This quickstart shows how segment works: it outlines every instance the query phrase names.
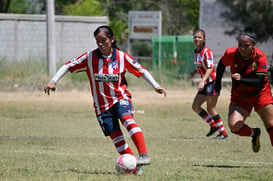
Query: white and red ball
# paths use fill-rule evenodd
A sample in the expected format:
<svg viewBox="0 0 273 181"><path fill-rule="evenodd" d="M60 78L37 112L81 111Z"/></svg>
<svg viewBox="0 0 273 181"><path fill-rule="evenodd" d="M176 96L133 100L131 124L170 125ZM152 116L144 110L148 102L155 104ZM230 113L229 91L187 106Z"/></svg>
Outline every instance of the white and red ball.
<svg viewBox="0 0 273 181"><path fill-rule="evenodd" d="M136 171L137 167L137 159L134 155L130 154L124 154L119 156L116 162L116 169L118 173L123 174L128 174L133 173L133 175Z"/></svg>

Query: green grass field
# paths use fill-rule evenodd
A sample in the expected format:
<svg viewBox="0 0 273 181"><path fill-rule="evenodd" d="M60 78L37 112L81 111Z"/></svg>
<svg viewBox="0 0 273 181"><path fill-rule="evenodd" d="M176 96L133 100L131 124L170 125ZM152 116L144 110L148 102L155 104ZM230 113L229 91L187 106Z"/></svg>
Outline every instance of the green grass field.
<svg viewBox="0 0 273 181"><path fill-rule="evenodd" d="M42 91L0 91L0 180L42 180L131 180L153 180L157 181L178 180L273 180L273 149L270 144L269 138L258 115L253 112L247 122L250 126L262 128L261 143L261 151L253 154L251 147L251 139L232 135L227 127L227 108L229 100L229 89L223 89L217 108L223 119L229 135L227 140L217 140L205 137L209 129L208 125L197 116L191 109L191 103L196 92L196 88L168 89L168 96L165 98L150 89L132 88L133 100L136 113L135 118L142 129L146 140L147 148L151 157L152 164L144 168L144 176L126 175L117 175L115 168L115 162L118 155L110 139L103 136L95 117L89 90L69 90L61 88L50 96L45 95ZM126 139L136 154L136 149L125 130Z"/></svg>

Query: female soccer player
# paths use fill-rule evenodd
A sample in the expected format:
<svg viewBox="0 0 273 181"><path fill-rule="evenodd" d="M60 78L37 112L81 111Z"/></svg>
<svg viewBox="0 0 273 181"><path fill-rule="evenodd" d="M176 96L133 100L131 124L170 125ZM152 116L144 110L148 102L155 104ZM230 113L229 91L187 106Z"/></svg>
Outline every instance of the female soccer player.
<svg viewBox="0 0 273 181"><path fill-rule="evenodd" d="M50 90L55 91L57 82L69 71L72 73L85 72L89 78L95 111L98 121L105 136L110 136L119 154L133 154L131 149L126 142L120 128L119 121L126 127L139 153L138 165L147 165L150 163L150 159L146 149L146 147L142 131L135 121L133 116L134 112L131 100L131 94L127 89L127 82L124 74L128 71L138 77L144 78L155 90L158 93L166 95L166 90L158 85L150 73L128 54L122 51L117 48L116 41L112 29L108 26L100 26L94 31L94 35L98 48L91 51L86 52L77 58L70 60L58 70L54 77L50 80L44 88L45 93L50 94Z"/></svg>
<svg viewBox="0 0 273 181"><path fill-rule="evenodd" d="M272 147L273 145L273 99L267 75L267 60L265 55L261 50L256 47L256 36L251 32L244 32L239 35L238 46L226 50L219 63L217 68L217 72L215 89L220 91L221 87L221 82L222 76L225 70L225 67L230 66L232 80L231 99L229 107L228 120L231 132L240 136L252 137L252 148L255 153L260 150L260 136L261 132L260 128L252 128L245 124L246 119L250 114L253 107L262 120L271 140Z"/></svg>
<svg viewBox="0 0 273 181"><path fill-rule="evenodd" d="M201 76L201 80L198 86L198 91L196 95L192 104L192 109L201 117L211 126L209 133L205 136L210 136L214 134L218 130L219 134L214 138L220 139L224 139L228 137L221 118L219 114L217 113L215 109L218 97L218 92L214 88L215 81L216 77L216 73L215 68L213 64L213 52L209 48L205 46L205 30L200 29L194 32L194 43L196 47L195 51L195 55L194 64L196 68L195 72L198 72ZM207 112L201 106L205 101L207 104Z"/></svg>

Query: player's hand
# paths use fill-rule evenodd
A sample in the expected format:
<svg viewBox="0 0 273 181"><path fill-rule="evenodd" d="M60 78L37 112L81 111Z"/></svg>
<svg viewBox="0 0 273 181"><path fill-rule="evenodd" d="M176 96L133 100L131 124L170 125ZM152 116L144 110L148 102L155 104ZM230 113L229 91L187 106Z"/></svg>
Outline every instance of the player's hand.
<svg viewBox="0 0 273 181"><path fill-rule="evenodd" d="M217 93L218 91L219 95L222 87L220 82L219 84L215 84L214 88Z"/></svg>
<svg viewBox="0 0 273 181"><path fill-rule="evenodd" d="M44 86L44 90L45 94L51 95L50 94L50 90L55 91L56 89L56 84L49 82L48 81L47 85Z"/></svg>
<svg viewBox="0 0 273 181"><path fill-rule="evenodd" d="M201 81L198 86L198 91L202 91L203 90L205 85L204 81Z"/></svg>
<svg viewBox="0 0 273 181"><path fill-rule="evenodd" d="M232 78L238 81L241 79L241 75L238 73L234 73L233 75L232 73Z"/></svg>
<svg viewBox="0 0 273 181"><path fill-rule="evenodd" d="M155 91L160 94L164 94L164 97L166 97L167 93L165 89L161 87L157 87L156 89L155 87Z"/></svg>

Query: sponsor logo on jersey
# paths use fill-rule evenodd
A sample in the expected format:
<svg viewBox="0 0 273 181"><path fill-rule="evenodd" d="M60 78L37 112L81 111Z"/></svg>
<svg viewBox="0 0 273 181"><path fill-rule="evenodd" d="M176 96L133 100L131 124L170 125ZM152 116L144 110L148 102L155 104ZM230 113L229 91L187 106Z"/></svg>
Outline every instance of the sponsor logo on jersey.
<svg viewBox="0 0 273 181"><path fill-rule="evenodd" d="M129 105L129 101L125 99L120 99L122 100L119 100L120 105L123 106L128 106Z"/></svg>
<svg viewBox="0 0 273 181"><path fill-rule="evenodd" d="M194 62L194 66L197 67L201 67L201 63L199 62Z"/></svg>
<svg viewBox="0 0 273 181"><path fill-rule="evenodd" d="M118 80L118 74L95 74L95 81L100 82L117 82Z"/></svg>
<svg viewBox="0 0 273 181"><path fill-rule="evenodd" d="M203 58L200 54L198 54L196 60L195 62L194 60L194 66L197 67L201 67L201 63Z"/></svg>

